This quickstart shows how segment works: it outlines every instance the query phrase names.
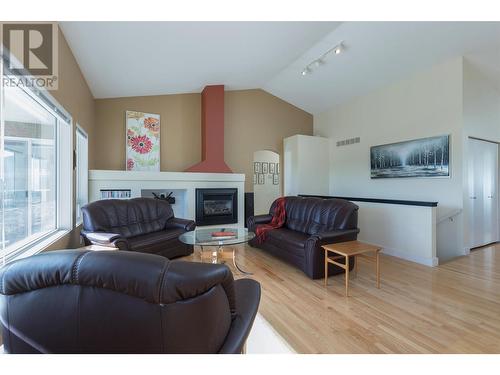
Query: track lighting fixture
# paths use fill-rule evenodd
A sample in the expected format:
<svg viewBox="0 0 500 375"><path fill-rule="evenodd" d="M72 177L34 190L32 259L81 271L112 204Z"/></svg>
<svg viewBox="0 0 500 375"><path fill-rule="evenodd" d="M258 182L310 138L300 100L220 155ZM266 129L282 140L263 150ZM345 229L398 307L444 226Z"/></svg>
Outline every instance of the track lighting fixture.
<svg viewBox="0 0 500 375"><path fill-rule="evenodd" d="M326 58L332 53L336 55L342 54L341 53L345 50L344 49L343 41L336 45L332 48L327 51L317 59L308 64L302 71L301 74L304 76L309 74L313 72L313 68L317 68L324 64L326 62Z"/></svg>
<svg viewBox="0 0 500 375"><path fill-rule="evenodd" d="M308 67L306 67L302 72L301 74L304 76L312 72L312 70Z"/></svg>

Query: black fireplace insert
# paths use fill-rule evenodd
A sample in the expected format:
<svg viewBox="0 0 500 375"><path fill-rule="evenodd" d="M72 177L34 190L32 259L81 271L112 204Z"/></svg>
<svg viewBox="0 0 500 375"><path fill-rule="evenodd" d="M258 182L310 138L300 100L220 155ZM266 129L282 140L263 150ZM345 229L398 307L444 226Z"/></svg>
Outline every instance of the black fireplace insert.
<svg viewBox="0 0 500 375"><path fill-rule="evenodd" d="M197 226L228 224L237 223L238 219L237 188L206 188L204 189L196 189L196 222Z"/></svg>

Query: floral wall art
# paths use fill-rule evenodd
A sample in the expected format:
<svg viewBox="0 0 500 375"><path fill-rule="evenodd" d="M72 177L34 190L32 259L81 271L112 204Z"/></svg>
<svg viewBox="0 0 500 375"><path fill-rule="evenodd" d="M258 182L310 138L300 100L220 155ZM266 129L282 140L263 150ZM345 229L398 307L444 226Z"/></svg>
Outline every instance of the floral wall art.
<svg viewBox="0 0 500 375"><path fill-rule="evenodd" d="M156 114L152 114L134 111L126 111L126 128L127 138L126 161L126 171L160 171L160 115Z"/></svg>

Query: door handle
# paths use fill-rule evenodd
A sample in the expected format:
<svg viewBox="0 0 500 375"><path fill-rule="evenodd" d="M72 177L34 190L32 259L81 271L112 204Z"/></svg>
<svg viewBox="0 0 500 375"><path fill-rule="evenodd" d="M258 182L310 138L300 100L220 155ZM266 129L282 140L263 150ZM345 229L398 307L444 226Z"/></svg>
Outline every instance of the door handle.
<svg viewBox="0 0 500 375"><path fill-rule="evenodd" d="M491 195L489 196L487 197L491 199L494 197Z"/></svg>
<svg viewBox="0 0 500 375"><path fill-rule="evenodd" d="M471 196L470 199L477 199L477 197L475 196Z"/></svg>

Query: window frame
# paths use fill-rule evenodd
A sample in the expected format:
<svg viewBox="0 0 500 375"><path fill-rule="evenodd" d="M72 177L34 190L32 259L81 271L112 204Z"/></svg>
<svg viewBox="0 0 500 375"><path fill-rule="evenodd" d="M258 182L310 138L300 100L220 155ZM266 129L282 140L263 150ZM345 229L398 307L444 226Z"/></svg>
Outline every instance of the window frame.
<svg viewBox="0 0 500 375"><path fill-rule="evenodd" d="M4 240L4 219L0 220L0 265L5 264L13 260L41 252L49 245L70 231L73 227L73 207L74 203L73 192L73 121L71 116L47 90L25 87L17 87L56 118L55 140L56 180L56 190L55 194L56 204L56 228L46 233L19 241L19 245L7 252ZM3 155L4 151L5 127L4 111L5 105L5 88L0 84L0 196L2 201L0 209L4 216L3 198L5 191L5 175ZM9 72L4 66L4 59L0 55L0 82L3 82L4 72Z"/></svg>
<svg viewBox="0 0 500 375"><path fill-rule="evenodd" d="M74 159L75 165L75 223L74 227L77 227L83 223L83 217L80 210L78 213L78 205L80 181L79 180L80 175L79 171L80 165L80 155L78 151L78 144L79 146L78 137L80 135L85 139L86 145L86 150L85 154L86 158L86 192L87 196L86 203L88 203L88 170L89 142L88 133L76 122L75 133L75 155L74 153L75 161Z"/></svg>

